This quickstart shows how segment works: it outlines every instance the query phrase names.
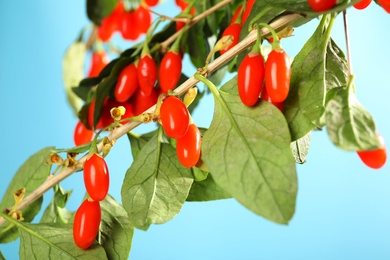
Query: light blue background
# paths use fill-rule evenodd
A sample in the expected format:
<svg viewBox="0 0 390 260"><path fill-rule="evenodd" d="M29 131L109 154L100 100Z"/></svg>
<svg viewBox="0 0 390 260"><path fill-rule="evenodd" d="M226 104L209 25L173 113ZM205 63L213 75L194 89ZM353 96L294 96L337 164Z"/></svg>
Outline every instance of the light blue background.
<svg viewBox="0 0 390 260"><path fill-rule="evenodd" d="M390 188L389 163L380 170L372 170L364 166L355 153L341 151L333 146L324 131L314 133L307 164L297 166L299 186L295 216L287 226L275 224L255 215L233 200L228 200L205 203L186 203L178 216L164 225L154 225L146 232L136 230L130 259L390 259ZM0 198L2 196L13 175L21 164L32 154L45 146L73 147L73 131L77 120L67 104L62 84L61 63L65 50L76 38L82 27L88 24L85 13L85 1L74 0L44 1L12 1L1 0L0 5L0 114L1 121L0 136ZM390 16L374 3L364 11L350 9L349 15L353 60L353 68L356 78L357 95L362 104L370 111L376 120L377 127L386 140L390 140L390 125L389 121L390 103L389 35ZM107 158L111 176L110 192L120 201L120 188L125 172L131 162L128 140L121 138ZM317 20L295 30L295 36L284 40L282 44L290 55L294 56L315 29ZM76 173L61 184L67 189L75 189L68 206L72 210L76 210L85 191L80 172ZM212 117L212 97L207 97L203 106L193 113L194 121L200 126L207 127ZM0 244L0 249L7 259L18 259L18 243ZM338 44L345 50L341 16L334 25L333 36ZM168 0L155 11L175 16L180 10L173 5L174 0ZM196 70L188 64L184 70L191 76ZM44 199L44 207L49 202L52 191ZM132 43L125 43L123 47L130 47Z"/></svg>

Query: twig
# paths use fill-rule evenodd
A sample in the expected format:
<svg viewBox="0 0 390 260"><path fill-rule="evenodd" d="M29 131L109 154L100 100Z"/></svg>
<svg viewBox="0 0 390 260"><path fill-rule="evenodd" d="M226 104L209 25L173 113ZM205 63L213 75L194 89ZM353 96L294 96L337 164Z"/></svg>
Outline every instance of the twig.
<svg viewBox="0 0 390 260"><path fill-rule="evenodd" d="M352 67L351 52L350 48L349 33L348 26L347 13L345 9L343 12L344 29L345 33L346 45L347 54L348 70L348 76L349 78L352 74Z"/></svg>
<svg viewBox="0 0 390 260"><path fill-rule="evenodd" d="M23 209L39 198L47 191L60 182L75 172L83 169L83 165L87 157L86 155L79 159L75 166L72 168L66 168L60 172L60 173L49 178L40 186L21 201L16 210L21 210ZM256 42L258 30L253 30L240 42L222 55L209 64L207 74L209 75L222 65L226 63L233 58L239 53L245 50ZM129 132L133 129L141 124L140 122L130 122L122 126L113 130L108 136L109 140L116 140ZM300 17L302 17L298 14L292 14L281 17L269 25L276 30L284 27ZM175 93L182 95L199 82L199 81L192 76L175 89ZM266 28L262 28L262 36L266 36L271 32ZM143 113L150 113L154 112L156 105L153 106ZM98 149L101 152L103 144L99 142ZM0 226L5 222L4 218L0 217Z"/></svg>

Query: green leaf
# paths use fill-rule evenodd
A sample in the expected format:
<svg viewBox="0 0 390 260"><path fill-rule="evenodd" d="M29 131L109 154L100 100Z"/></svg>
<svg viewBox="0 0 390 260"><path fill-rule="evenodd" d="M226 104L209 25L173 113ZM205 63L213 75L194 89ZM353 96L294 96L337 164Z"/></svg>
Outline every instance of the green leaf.
<svg viewBox="0 0 390 260"><path fill-rule="evenodd" d="M26 192L25 196L27 196L32 192L46 180L50 173L51 165L47 164L46 160L49 156L53 147L47 147L37 152L25 161L15 174L5 193L0 205L0 209L11 208L14 204L14 191L24 187L26 188ZM18 235L16 227L11 223L8 222L0 226L0 243L7 243L17 239ZM43 198L41 197L21 211L25 222L31 222L40 210Z"/></svg>
<svg viewBox="0 0 390 260"><path fill-rule="evenodd" d="M205 36L203 28L204 28L205 24L205 20L202 20L189 29L188 34L186 38L187 45L185 46L188 48L188 52L190 56L191 61L194 65L195 67L200 68L204 67L206 59L210 50L210 47L206 37Z"/></svg>
<svg viewBox="0 0 390 260"><path fill-rule="evenodd" d="M145 134L139 135L133 132L129 132L127 135L128 138L130 142L133 158L137 158L141 150L151 139L157 135L157 130L150 132Z"/></svg>
<svg viewBox="0 0 390 260"><path fill-rule="evenodd" d="M208 177L209 173L200 169L196 167L192 167L194 168L190 168L192 169L192 173L194 177L194 180L197 181L202 181L206 179Z"/></svg>
<svg viewBox="0 0 390 260"><path fill-rule="evenodd" d="M354 91L354 87L352 84L348 87L334 88L329 91L327 97L327 102L325 114L326 116L326 128L329 137L334 144L341 149L351 151L358 151L375 149L381 146L378 140L374 121L370 113L360 104L355 95Z"/></svg>
<svg viewBox="0 0 390 260"><path fill-rule="evenodd" d="M87 15L89 19L97 25L100 25L102 19L110 14L115 8L118 2L118 0L87 0L86 3Z"/></svg>
<svg viewBox="0 0 390 260"><path fill-rule="evenodd" d="M155 136L144 146L126 173L121 192L124 207L128 213L130 220L134 227L145 230L153 223L158 224L164 223L168 221L178 214L187 197L193 181L192 175L190 169L184 168L180 163L177 158L175 149L169 144L160 142L156 136Z"/></svg>
<svg viewBox="0 0 390 260"><path fill-rule="evenodd" d="M63 80L68 102L71 107L76 115L80 109L83 103L81 98L74 92L72 88L79 85L79 82L83 79L84 75L84 68L86 52L87 51L85 43L78 41L70 45L66 51L62 62L62 66Z"/></svg>
<svg viewBox="0 0 390 260"><path fill-rule="evenodd" d="M302 164L306 162L306 158L308 154L310 146L311 134L311 132L309 132L303 137L295 141L291 142L290 146L295 159L296 163Z"/></svg>
<svg viewBox="0 0 390 260"><path fill-rule="evenodd" d="M289 94L285 102L285 115L290 128L291 136L293 141L302 137L316 127L315 121L318 121L324 112L325 98L327 85L326 76L326 70L332 70L333 68L326 68L326 51L330 36L331 28L334 20L333 16L329 21L329 16L325 15L317 29L295 58L292 64L292 73Z"/></svg>
<svg viewBox="0 0 390 260"><path fill-rule="evenodd" d="M134 230L129 220L127 213L123 207L111 196L107 194L107 197L101 202L102 218L100 230L101 230L101 241L102 245L106 251L108 259L128 259L131 247Z"/></svg>
<svg viewBox="0 0 390 260"><path fill-rule="evenodd" d="M87 250L80 249L75 244L73 238L73 231L72 224L63 225L55 224L26 224L18 224L20 236L20 248L19 255L21 260L25 259L28 260L33 259L87 259L108 259L103 247L95 243L92 247Z"/></svg>
<svg viewBox="0 0 390 260"><path fill-rule="evenodd" d="M215 110L211 126L204 136L202 144L202 158L208 167L212 176L217 184L229 193L242 204L255 213L277 223L288 223L294 213L297 188L297 181L294 158L291 153L290 144L291 140L286 122L282 113L275 107L267 102L262 102L256 107L247 107L241 103L239 96L224 92L225 89L230 90L236 88L237 80L233 77L221 90L214 94L215 104Z"/></svg>
<svg viewBox="0 0 390 260"><path fill-rule="evenodd" d="M6 259L0 250L0 260L6 260Z"/></svg>
<svg viewBox="0 0 390 260"><path fill-rule="evenodd" d="M197 181L193 182L190 192L187 198L187 201L206 201L217 200L231 198L233 197L227 192L220 187L214 180L211 174L208 174L206 179L205 179L201 181Z"/></svg>
<svg viewBox="0 0 390 260"><path fill-rule="evenodd" d="M54 196L53 198L44 212L40 221L40 223L56 223L65 224L70 223L73 217L73 212L69 211L65 207L70 196L72 192L72 190L68 191L64 190L59 184L54 187Z"/></svg>

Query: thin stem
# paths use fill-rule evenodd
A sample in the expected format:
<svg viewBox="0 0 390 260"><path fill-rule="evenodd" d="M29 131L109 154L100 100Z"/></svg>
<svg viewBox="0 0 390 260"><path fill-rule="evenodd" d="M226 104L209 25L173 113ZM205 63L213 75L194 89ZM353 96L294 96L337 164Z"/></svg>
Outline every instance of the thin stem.
<svg viewBox="0 0 390 260"><path fill-rule="evenodd" d="M351 77L352 73L352 65L351 52L350 48L349 33L348 26L347 13L345 9L343 12L344 29L345 33L346 45L347 54L348 70L348 76Z"/></svg>
<svg viewBox="0 0 390 260"><path fill-rule="evenodd" d="M40 197L51 188L75 172L82 170L88 155L85 155L79 159L73 167L64 168L60 173L49 178L35 190L22 200L16 209L21 210L25 208ZM221 66L233 58L239 53L245 50L256 42L257 38L257 30L253 30L240 42L222 55L209 64L207 74L211 74ZM141 122L131 122L114 129L108 136L109 140L116 140L129 132L141 124ZM270 24L270 26L276 30L282 28L301 17L299 14L291 14L282 17ZM193 76L192 76L175 89L175 93L181 96L200 81ZM155 113L156 105L143 112L146 113ZM268 34L269 32L265 27L261 31L263 36ZM97 146L99 151L101 151L103 146L101 141ZM0 217L0 225L4 224L5 222L4 218ZM219 3L228 2L233 0L227 0Z"/></svg>

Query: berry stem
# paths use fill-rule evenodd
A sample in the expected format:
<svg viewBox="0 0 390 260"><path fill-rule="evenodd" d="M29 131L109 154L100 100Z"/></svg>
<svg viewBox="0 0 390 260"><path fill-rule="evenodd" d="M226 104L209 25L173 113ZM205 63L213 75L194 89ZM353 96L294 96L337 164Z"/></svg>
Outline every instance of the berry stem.
<svg viewBox="0 0 390 260"><path fill-rule="evenodd" d="M347 13L345 9L343 12L343 14L344 30L345 34L346 46L347 53L348 71L348 76L351 77L352 73L352 62L350 45L349 36L348 24Z"/></svg>

